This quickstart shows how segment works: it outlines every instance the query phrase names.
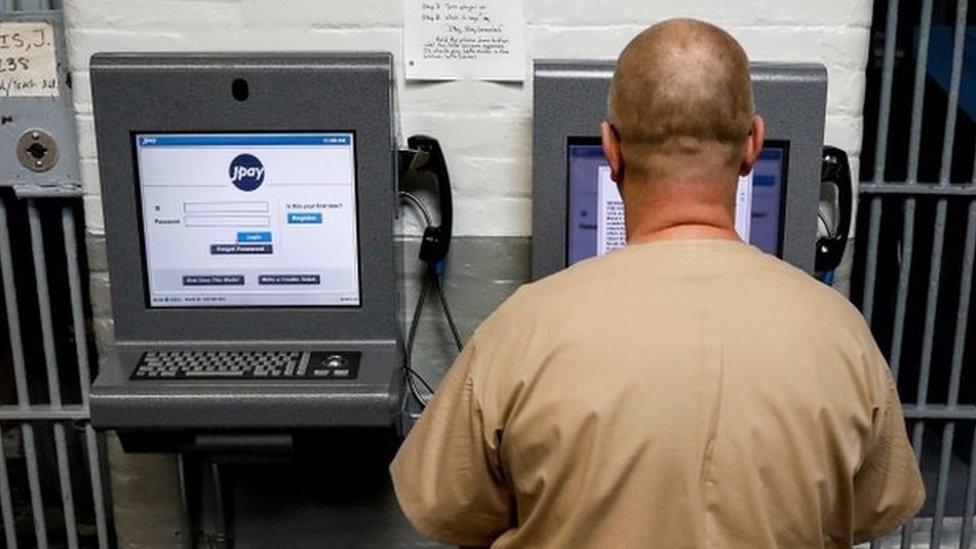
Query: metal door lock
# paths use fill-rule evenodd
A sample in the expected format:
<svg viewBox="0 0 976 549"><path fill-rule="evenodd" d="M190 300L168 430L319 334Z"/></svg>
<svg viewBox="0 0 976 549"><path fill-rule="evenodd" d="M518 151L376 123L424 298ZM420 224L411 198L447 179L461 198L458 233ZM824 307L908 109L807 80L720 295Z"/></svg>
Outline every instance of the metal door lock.
<svg viewBox="0 0 976 549"><path fill-rule="evenodd" d="M21 164L26 168L35 172L46 172L55 166L58 160L57 144L52 136L43 130L31 129L22 134L18 141L17 154Z"/></svg>

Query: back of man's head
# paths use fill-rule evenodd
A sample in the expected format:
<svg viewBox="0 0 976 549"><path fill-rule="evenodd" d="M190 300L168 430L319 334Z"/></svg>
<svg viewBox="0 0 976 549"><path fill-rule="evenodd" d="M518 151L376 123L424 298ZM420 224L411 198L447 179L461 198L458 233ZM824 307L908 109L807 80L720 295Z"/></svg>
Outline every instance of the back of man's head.
<svg viewBox="0 0 976 549"><path fill-rule="evenodd" d="M741 46L727 33L714 25L690 19L674 19L652 26L632 40L619 57L608 101L608 118L619 139L628 176L650 181L663 180L678 182L685 180L709 182L719 179L729 183L739 171L744 145L752 127L755 112L747 57Z"/></svg>

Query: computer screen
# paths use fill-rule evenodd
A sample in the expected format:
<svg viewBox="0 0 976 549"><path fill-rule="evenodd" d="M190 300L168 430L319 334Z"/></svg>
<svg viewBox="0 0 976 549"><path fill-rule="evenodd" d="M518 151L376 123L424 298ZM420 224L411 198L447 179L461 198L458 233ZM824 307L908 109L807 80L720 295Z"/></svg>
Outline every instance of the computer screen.
<svg viewBox="0 0 976 549"><path fill-rule="evenodd" d="M571 138L568 151L569 167L567 234L567 264L571 265L577 262L606 252L626 244L623 204L616 186L610 176L610 170L605 162L599 138ZM740 234L748 234L749 242L764 251L778 255L781 250L781 223L785 192L787 144L783 142L767 142L750 176L741 179L737 198L739 207L752 213L746 218L737 218L736 224Z"/></svg>
<svg viewBox="0 0 976 549"><path fill-rule="evenodd" d="M319 133L280 133L134 134L148 307L257 307L310 306L355 307L360 305L357 199L354 132L327 132Z"/></svg>

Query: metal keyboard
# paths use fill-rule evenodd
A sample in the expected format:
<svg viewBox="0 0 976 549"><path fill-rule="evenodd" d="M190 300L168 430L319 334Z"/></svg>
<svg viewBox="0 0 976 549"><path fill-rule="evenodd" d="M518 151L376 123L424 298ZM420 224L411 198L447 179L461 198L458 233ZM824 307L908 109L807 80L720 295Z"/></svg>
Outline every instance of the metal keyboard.
<svg viewBox="0 0 976 549"><path fill-rule="evenodd" d="M130 378L134 380L172 380L176 379L233 380L269 380L280 379L284 380L305 379L351 380L357 379L361 354L360 352L280 351L161 351L144 353Z"/></svg>

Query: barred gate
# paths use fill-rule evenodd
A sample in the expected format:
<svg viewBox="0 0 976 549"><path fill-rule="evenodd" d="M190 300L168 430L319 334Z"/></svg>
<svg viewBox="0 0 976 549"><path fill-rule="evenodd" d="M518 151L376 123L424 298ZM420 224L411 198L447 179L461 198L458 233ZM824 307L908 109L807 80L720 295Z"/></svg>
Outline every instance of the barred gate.
<svg viewBox="0 0 976 549"><path fill-rule="evenodd" d="M112 545L110 512L102 441L89 424L88 401L91 357L83 273L87 272L79 238L80 200L68 198L21 198L9 193L0 198L0 266L7 337L0 372L4 391L0 413L0 429L4 435L0 465L0 504L6 547L108 547ZM11 372L15 394L9 394Z"/></svg>
<svg viewBox="0 0 976 549"><path fill-rule="evenodd" d="M974 258L976 250L976 131L976 29L972 25L974 15L968 0L875 1L872 51L869 60L858 223L851 296L860 305L889 361L901 393L912 442L926 481L928 499L920 515L895 535L872 543L872 547L888 546L973 547L973 517L976 506L976 447L976 321L971 324Z"/></svg>
<svg viewBox="0 0 976 549"><path fill-rule="evenodd" d="M0 0L0 12L25 11L61 10L61 0Z"/></svg>
<svg viewBox="0 0 976 549"><path fill-rule="evenodd" d="M91 337L85 246L81 193L76 174L78 169L71 108L70 84L63 63L64 47L60 23L60 0L0 0L0 20L16 22L41 21L52 25L58 58L59 95L40 98L0 97L0 141L3 145L0 184L0 285L2 289L2 312L0 319L0 522L3 547L69 547L113 547L115 543L103 437L95 432L89 422L88 394L93 374L89 364L96 364Z"/></svg>

